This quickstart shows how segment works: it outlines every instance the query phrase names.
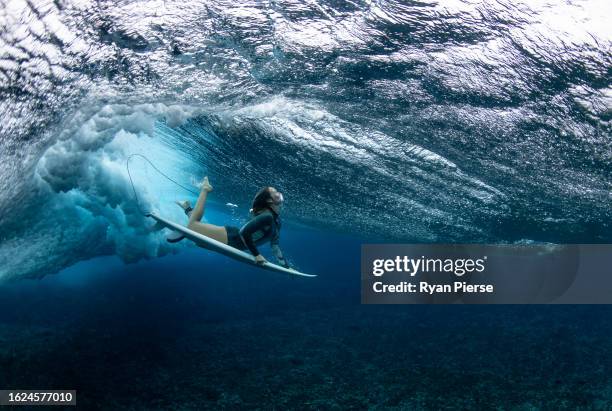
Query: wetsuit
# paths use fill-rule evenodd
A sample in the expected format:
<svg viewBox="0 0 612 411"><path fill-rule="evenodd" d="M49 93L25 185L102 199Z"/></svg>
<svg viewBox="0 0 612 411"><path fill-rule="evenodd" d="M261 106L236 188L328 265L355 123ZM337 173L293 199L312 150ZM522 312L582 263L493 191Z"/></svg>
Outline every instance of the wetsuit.
<svg viewBox="0 0 612 411"><path fill-rule="evenodd" d="M273 252L275 256L281 265L288 267L288 263L284 258L281 250L279 246L279 237L281 225L280 217L271 210L266 210L257 215L248 222L241 228L230 226L225 226L228 238L228 245L241 250L247 249L255 256L259 255L258 246L269 241Z"/></svg>

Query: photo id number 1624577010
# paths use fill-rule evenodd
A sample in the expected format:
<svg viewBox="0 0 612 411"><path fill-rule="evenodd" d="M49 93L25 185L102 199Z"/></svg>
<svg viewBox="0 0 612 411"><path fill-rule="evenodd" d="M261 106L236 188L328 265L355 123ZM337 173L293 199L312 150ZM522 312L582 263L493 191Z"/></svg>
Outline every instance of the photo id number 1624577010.
<svg viewBox="0 0 612 411"><path fill-rule="evenodd" d="M76 390L0 390L0 405L76 405Z"/></svg>

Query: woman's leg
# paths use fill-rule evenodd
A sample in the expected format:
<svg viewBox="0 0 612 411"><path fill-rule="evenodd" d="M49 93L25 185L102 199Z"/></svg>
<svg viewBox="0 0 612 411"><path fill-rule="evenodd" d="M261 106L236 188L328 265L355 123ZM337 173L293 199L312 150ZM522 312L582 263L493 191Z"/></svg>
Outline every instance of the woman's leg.
<svg viewBox="0 0 612 411"><path fill-rule="evenodd" d="M203 223L200 221L204 215L206 202L208 193L213 190L211 185L210 185L207 177L205 177L202 183L201 191L195 206L189 218L188 228L201 234L226 244L228 243L227 230L222 226L218 226L211 224Z"/></svg>

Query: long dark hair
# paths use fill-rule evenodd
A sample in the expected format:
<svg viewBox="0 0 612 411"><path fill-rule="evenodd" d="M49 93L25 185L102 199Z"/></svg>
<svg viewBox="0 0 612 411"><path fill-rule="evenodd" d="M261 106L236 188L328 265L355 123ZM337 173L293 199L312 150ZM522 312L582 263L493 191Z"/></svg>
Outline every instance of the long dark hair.
<svg viewBox="0 0 612 411"><path fill-rule="evenodd" d="M254 198L252 203L251 212L253 215L257 215L266 210L271 208L270 207L273 203L273 199L270 190L271 187L267 186L269 187L264 187L258 191Z"/></svg>

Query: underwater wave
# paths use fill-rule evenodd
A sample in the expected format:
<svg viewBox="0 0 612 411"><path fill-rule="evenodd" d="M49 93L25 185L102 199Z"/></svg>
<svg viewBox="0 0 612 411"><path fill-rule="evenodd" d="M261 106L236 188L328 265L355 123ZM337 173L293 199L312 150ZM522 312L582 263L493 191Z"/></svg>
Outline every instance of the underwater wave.
<svg viewBox="0 0 612 411"><path fill-rule="evenodd" d="M205 1L0 2L0 208L0 279L44 275L87 258L115 253L128 262L178 251L158 233L150 233L133 197L124 164L130 153L143 153L162 169L183 180L209 173L214 184L218 218L241 218L256 188L269 184L279 187L287 197L286 219L295 224L348 233L371 241L426 242L611 242L612 140L610 135L612 32L606 21L611 5L605 1L467 1L313 1L247 2ZM180 218L171 201L185 194L144 173L137 184L145 204Z"/></svg>

